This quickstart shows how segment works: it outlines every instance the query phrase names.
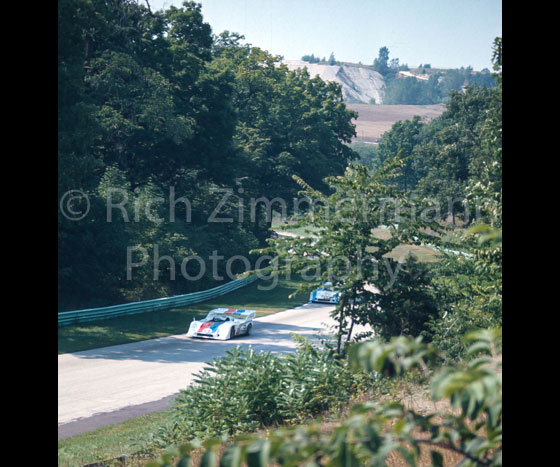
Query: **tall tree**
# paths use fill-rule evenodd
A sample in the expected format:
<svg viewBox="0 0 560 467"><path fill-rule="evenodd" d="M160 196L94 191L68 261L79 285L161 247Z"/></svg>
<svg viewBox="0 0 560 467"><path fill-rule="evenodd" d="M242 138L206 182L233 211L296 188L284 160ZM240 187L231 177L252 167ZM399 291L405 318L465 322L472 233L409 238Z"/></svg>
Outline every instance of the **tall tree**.
<svg viewBox="0 0 560 467"><path fill-rule="evenodd" d="M384 133L378 147L378 156L381 162L403 150L403 154L407 159L403 168L402 173L394 182L397 183L398 187L406 192L415 188L419 178L419 172L414 165L415 159L410 157L413 153L414 149L420 140L421 131L424 125L420 116L415 116L410 120L403 120L395 123L388 132Z"/></svg>
<svg viewBox="0 0 560 467"><path fill-rule="evenodd" d="M351 121L358 114L347 109L343 100L341 88L337 83L325 82L317 77L311 78L306 70L291 70L279 63L281 59L255 47L239 45L238 38L232 39L226 32L217 40L216 53L217 57L212 66L217 70L224 70L233 75L234 87L232 106L236 109L237 124L233 138L239 152L239 166L245 177L242 182L246 194L251 194L256 198L264 196L269 200L278 199L284 202L290 213L292 206L292 200L297 197L298 187L291 175L297 175L324 189L323 178L335 174L342 174L349 161L358 157L347 145L355 134L355 127Z"/></svg>
<svg viewBox="0 0 560 467"><path fill-rule="evenodd" d="M462 92L454 91L450 93L450 98L445 111L436 123L431 127L435 130L424 134L424 139L419 145L416 151L424 156L423 164L428 168L425 175L418 183L417 191L420 195L439 200L442 215L450 215L454 224L457 215L466 213L467 205L467 187L474 174L471 170L478 165L478 160L484 157L484 153L482 132L486 115L492 104L492 90L476 86L469 86ZM471 217L464 219L468 222L473 221Z"/></svg>
<svg viewBox="0 0 560 467"><path fill-rule="evenodd" d="M308 291L325 281L332 282L341 292L341 296L332 315L338 324L337 335L337 353L341 351L343 335L349 341L354 323L371 325L378 331L384 322L375 320L380 316L377 311L383 300L395 304L394 294L390 292L400 266L386 256L402 242L419 242L428 237L420 228L430 226L437 229L434 224L424 222L414 215L412 207L402 192L386 182L398 176L404 162L401 150L398 155L388 159L382 168L372 173L364 165L351 165L343 176L326 178L333 194L326 196L298 178L303 194L314 201L315 208L299 221L301 226L313 227L314 237L275 239L270 249L262 251L276 255L271 269L285 270L301 273L309 282L301 287L300 291ZM392 225L390 238L382 239L372 236L373 229L386 224ZM404 289L399 299L404 305L403 296L416 300ZM401 313L402 310L384 309L382 313Z"/></svg>
<svg viewBox="0 0 560 467"><path fill-rule="evenodd" d="M385 45L379 49L378 57L374 59L373 65L373 69L381 74L385 76L389 70L389 50Z"/></svg>
<svg viewBox="0 0 560 467"><path fill-rule="evenodd" d="M397 278L393 283L381 296L378 307L372 309L373 316L372 320L375 324L376 334L388 340L396 336L423 336L425 342L429 342L432 338L431 326L438 317L438 308L433 288L431 275L432 271L425 263L421 263L412 255L408 255L405 261L399 269Z"/></svg>

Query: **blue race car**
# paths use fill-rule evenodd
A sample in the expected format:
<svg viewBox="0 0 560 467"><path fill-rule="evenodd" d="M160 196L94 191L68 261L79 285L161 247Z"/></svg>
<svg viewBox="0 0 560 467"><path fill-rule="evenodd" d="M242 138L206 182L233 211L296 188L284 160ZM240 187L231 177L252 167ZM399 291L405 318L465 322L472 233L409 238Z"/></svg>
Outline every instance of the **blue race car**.
<svg viewBox="0 0 560 467"><path fill-rule="evenodd" d="M323 286L318 288L311 292L309 301L313 303L325 303L336 304L340 297L340 291L333 290L331 282L326 282L321 285Z"/></svg>

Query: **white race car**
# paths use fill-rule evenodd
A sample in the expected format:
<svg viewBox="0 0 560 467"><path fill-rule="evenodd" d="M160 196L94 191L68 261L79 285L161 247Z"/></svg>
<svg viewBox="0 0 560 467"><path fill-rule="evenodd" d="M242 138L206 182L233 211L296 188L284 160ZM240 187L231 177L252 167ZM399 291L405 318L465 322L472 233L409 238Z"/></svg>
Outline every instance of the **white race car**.
<svg viewBox="0 0 560 467"><path fill-rule="evenodd" d="M217 308L210 311L206 317L201 320L193 320L190 325L186 333L187 337L191 337L210 338L222 340L227 340L240 335L249 335L252 328L252 321L256 314L256 310L233 309L223 308Z"/></svg>

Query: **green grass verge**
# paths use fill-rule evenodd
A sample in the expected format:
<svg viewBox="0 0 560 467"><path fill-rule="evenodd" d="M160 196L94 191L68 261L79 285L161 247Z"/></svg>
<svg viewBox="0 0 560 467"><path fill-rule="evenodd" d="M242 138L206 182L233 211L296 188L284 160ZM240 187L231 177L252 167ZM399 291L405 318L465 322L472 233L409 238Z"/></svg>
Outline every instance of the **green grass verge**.
<svg viewBox="0 0 560 467"><path fill-rule="evenodd" d="M307 302L308 296L301 294L289 300L289 295L296 291L300 282L296 280L289 281L284 278L278 278L278 284L269 291L259 289L271 287L272 281L259 280L245 287L215 299L179 309L152 312L60 327L58 329L58 354L74 352L134 342L185 333L188 325L193 318L205 316L211 309L220 307L253 309L276 312L292 308ZM257 316L261 316L265 313L258 313Z"/></svg>
<svg viewBox="0 0 560 467"><path fill-rule="evenodd" d="M127 420L121 423L105 427L58 441L58 465L68 467L81 466L107 460L114 459L123 455L130 456L139 449L133 440L157 432L158 428L165 424L170 419L170 410L144 415ZM126 465L131 465L128 461Z"/></svg>

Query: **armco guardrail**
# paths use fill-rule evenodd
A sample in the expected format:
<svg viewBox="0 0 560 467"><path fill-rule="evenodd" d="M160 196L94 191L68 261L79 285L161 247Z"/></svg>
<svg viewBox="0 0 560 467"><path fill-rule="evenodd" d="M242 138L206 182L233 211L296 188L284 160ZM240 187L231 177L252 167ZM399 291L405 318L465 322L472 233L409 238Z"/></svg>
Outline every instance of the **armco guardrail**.
<svg viewBox="0 0 560 467"><path fill-rule="evenodd" d="M78 323L111 318L119 316L155 311L171 309L205 301L225 294L245 286L257 280L257 274L243 278L233 280L227 283L208 290L181 295L111 306L105 307L63 312L58 313L58 325L61 326Z"/></svg>

